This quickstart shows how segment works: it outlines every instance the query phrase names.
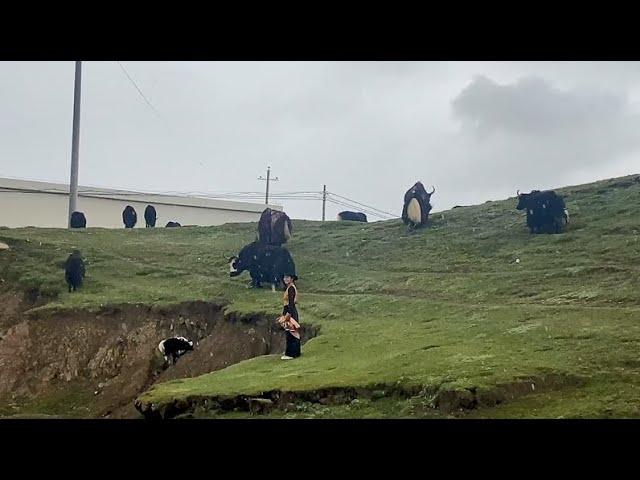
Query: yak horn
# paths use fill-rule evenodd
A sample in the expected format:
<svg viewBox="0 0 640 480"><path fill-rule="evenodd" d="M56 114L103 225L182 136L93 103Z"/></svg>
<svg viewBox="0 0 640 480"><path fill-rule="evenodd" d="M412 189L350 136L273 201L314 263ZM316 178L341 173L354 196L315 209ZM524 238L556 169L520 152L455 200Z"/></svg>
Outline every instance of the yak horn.
<svg viewBox="0 0 640 480"><path fill-rule="evenodd" d="M517 196L520 196L519 189L517 191Z"/></svg>
<svg viewBox="0 0 640 480"><path fill-rule="evenodd" d="M431 195L435 192L435 188L432 184L432 192L429 193L429 195Z"/></svg>

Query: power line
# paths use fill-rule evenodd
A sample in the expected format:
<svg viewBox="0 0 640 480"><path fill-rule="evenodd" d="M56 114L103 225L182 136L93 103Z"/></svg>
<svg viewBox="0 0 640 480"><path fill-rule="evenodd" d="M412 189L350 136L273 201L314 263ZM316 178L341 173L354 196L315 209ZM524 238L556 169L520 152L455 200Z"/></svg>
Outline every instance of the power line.
<svg viewBox="0 0 640 480"><path fill-rule="evenodd" d="M394 218L398 217L397 216L397 215L390 213L362 203L346 197L330 192L328 192L329 194L342 199L362 206L372 210L377 211L386 215L392 216Z"/></svg>
<svg viewBox="0 0 640 480"><path fill-rule="evenodd" d="M132 84L136 89L147 105L151 108L158 118L162 121L165 126L169 129L169 124L167 121L147 98L137 84L129 74L125 68L120 61L117 61L118 65L119 65L123 72ZM206 169L205 165L199 159L195 158L199 165L204 169Z"/></svg>
<svg viewBox="0 0 640 480"><path fill-rule="evenodd" d="M396 218L396 217L380 214L380 213L363 208L359 208L351 204L340 201L335 199L327 198L327 202L328 201L332 203L350 208L353 208L369 215L388 220Z"/></svg>
<svg viewBox="0 0 640 480"><path fill-rule="evenodd" d="M359 209L360 213L364 213L372 217L376 217L380 218L384 220L391 220L391 218L382 216L381 215L376 213L377 212L371 212L365 209ZM352 208L352 206L350 205L328 200L330 203L334 203L334 204L343 206L348 208Z"/></svg>
<svg viewBox="0 0 640 480"><path fill-rule="evenodd" d="M122 62L116 61L126 76L130 81L147 104L161 120L165 121L161 114L159 112L152 104L147 98L142 91L135 82L121 63Z"/></svg>
<svg viewBox="0 0 640 480"><path fill-rule="evenodd" d="M333 198L327 198L327 200L335 204L340 205L375 216L380 218L387 219L392 219L397 218L397 216L391 215L384 212L380 212L366 207L363 208L362 204L356 205L352 203L347 202Z"/></svg>
<svg viewBox="0 0 640 480"><path fill-rule="evenodd" d="M339 195L330 193L331 196L339 198L343 200L338 200L334 198L330 200L335 203L343 205L362 210L366 209L367 211L372 212L377 216L381 218L388 217L393 218L397 218L397 215L392 214L388 212L383 211L372 206L368 205L362 203L346 197Z"/></svg>

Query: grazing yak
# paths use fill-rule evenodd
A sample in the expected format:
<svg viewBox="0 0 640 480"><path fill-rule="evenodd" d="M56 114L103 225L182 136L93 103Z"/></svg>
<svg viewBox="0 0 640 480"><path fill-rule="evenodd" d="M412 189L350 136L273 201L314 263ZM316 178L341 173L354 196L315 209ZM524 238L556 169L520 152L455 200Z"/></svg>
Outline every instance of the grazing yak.
<svg viewBox="0 0 640 480"><path fill-rule="evenodd" d="M258 231L257 240L266 245L271 245L280 246L288 241L292 236L293 227L291 220L285 212L273 210L267 207L262 213L258 225Z"/></svg>
<svg viewBox="0 0 640 480"><path fill-rule="evenodd" d="M181 224L177 222L170 221L166 224L165 228L177 227L181 227Z"/></svg>
<svg viewBox="0 0 640 480"><path fill-rule="evenodd" d="M85 273L85 265L83 259L79 250L74 250L67 259L65 263L65 279L68 286L68 292L75 291L81 287Z"/></svg>
<svg viewBox="0 0 640 480"><path fill-rule="evenodd" d="M237 256L229 258L230 277L235 277L239 275L244 271L249 271L251 278L251 287L257 288L261 288L261 282L270 283L273 291L278 286L283 285L283 278L286 273L295 273L295 264L289 252L281 246L265 245L257 241L243 247Z"/></svg>
<svg viewBox="0 0 640 480"><path fill-rule="evenodd" d="M122 215L123 221L125 228L132 228L136 225L137 221L137 214L135 210L131 205L127 205L123 211Z"/></svg>
<svg viewBox="0 0 640 480"><path fill-rule="evenodd" d="M402 212L402 219L404 224L408 226L410 230L421 227L426 225L429 213L432 208L430 201L430 197L435 191L435 187L432 187L432 192L428 193L421 182L417 182L405 193L404 200L404 204Z"/></svg>
<svg viewBox="0 0 640 480"><path fill-rule="evenodd" d="M83 212L75 211L74 211L71 216L70 221L70 227L73 228L86 228L86 218Z"/></svg>
<svg viewBox="0 0 640 480"><path fill-rule="evenodd" d="M155 227L157 218L157 213L155 208L151 205L147 205L145 209L144 215L146 226L146 228L151 228Z"/></svg>
<svg viewBox="0 0 640 480"><path fill-rule="evenodd" d="M517 191L518 201L517 210L527 210L527 224L531 234L536 233L560 233L563 227L567 225L569 221L569 215L563 198L559 196L553 191L542 191L534 190L527 194L521 193Z"/></svg>
<svg viewBox="0 0 640 480"><path fill-rule="evenodd" d="M164 340L159 343L158 348L167 364L171 358L173 364L177 363L177 359L188 351L194 350L193 346L193 342L183 337L172 337Z"/></svg>
<svg viewBox="0 0 640 480"><path fill-rule="evenodd" d="M362 222L367 223L367 218L364 213L347 211L339 212L336 220L341 221L349 221Z"/></svg>

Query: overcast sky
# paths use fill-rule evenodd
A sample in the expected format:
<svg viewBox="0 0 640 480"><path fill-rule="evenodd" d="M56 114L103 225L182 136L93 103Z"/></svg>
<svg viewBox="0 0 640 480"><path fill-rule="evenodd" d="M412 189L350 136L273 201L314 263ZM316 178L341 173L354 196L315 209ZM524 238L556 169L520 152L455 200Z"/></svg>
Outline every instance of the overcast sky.
<svg viewBox="0 0 640 480"><path fill-rule="evenodd" d="M320 191L325 183L329 191L401 216L403 194L417 179L437 189L431 200L436 211L515 195L516 189L550 188L640 172L640 62L121 62L155 109L147 105L117 62L87 62L83 63L79 185L151 191L212 192L264 191L265 184L257 179L269 164L279 181L271 185L272 192ZM74 71L74 62L0 62L0 176L69 183ZM320 219L320 200L277 200L293 218ZM345 207L328 203L327 216L332 219Z"/></svg>

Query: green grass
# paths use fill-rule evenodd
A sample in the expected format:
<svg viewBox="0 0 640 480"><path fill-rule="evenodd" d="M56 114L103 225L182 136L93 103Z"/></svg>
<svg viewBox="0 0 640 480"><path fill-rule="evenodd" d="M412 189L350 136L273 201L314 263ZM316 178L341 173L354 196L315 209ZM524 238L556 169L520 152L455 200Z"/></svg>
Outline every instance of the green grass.
<svg viewBox="0 0 640 480"><path fill-rule="evenodd" d="M75 381L61 388L51 389L50 393L36 397L20 397L12 400L8 398L0 399L0 417L11 418L52 418L82 418L93 417L96 413L92 407L93 399L85 381Z"/></svg>
<svg viewBox="0 0 640 480"><path fill-rule="evenodd" d="M635 416L640 404L640 361L636 359L640 340L640 223L637 211L640 204L640 185L631 176L557 190L565 196L572 220L565 234L529 236L523 213L515 210L515 198L434 214L429 228L409 235L399 220L371 224L295 221L293 240L288 246L298 266L301 322L321 325L321 334L303 346L303 358L284 363L275 356L259 357L201 377L157 385L141 397L146 401L160 402L193 395L254 394L273 389L302 390L341 386L366 386L383 383L488 389L519 377L554 372L585 377L586 385L527 396L496 408L475 411L471 415L512 417ZM53 229L0 230L0 238L13 248L0 254L3 278L25 289L37 289L55 298L39 311L64 308L96 308L104 304L132 303L163 304L196 299L225 302L228 309L243 313L263 312L275 317L281 308L281 294L243 289L249 279L228 279L227 259L254 238L255 223L206 228L68 231ZM427 410L416 409L411 400L385 400L358 407L317 407L313 417L404 416L434 415ZM64 292L63 271L57 266L75 246L88 258L86 287L77 295Z"/></svg>

